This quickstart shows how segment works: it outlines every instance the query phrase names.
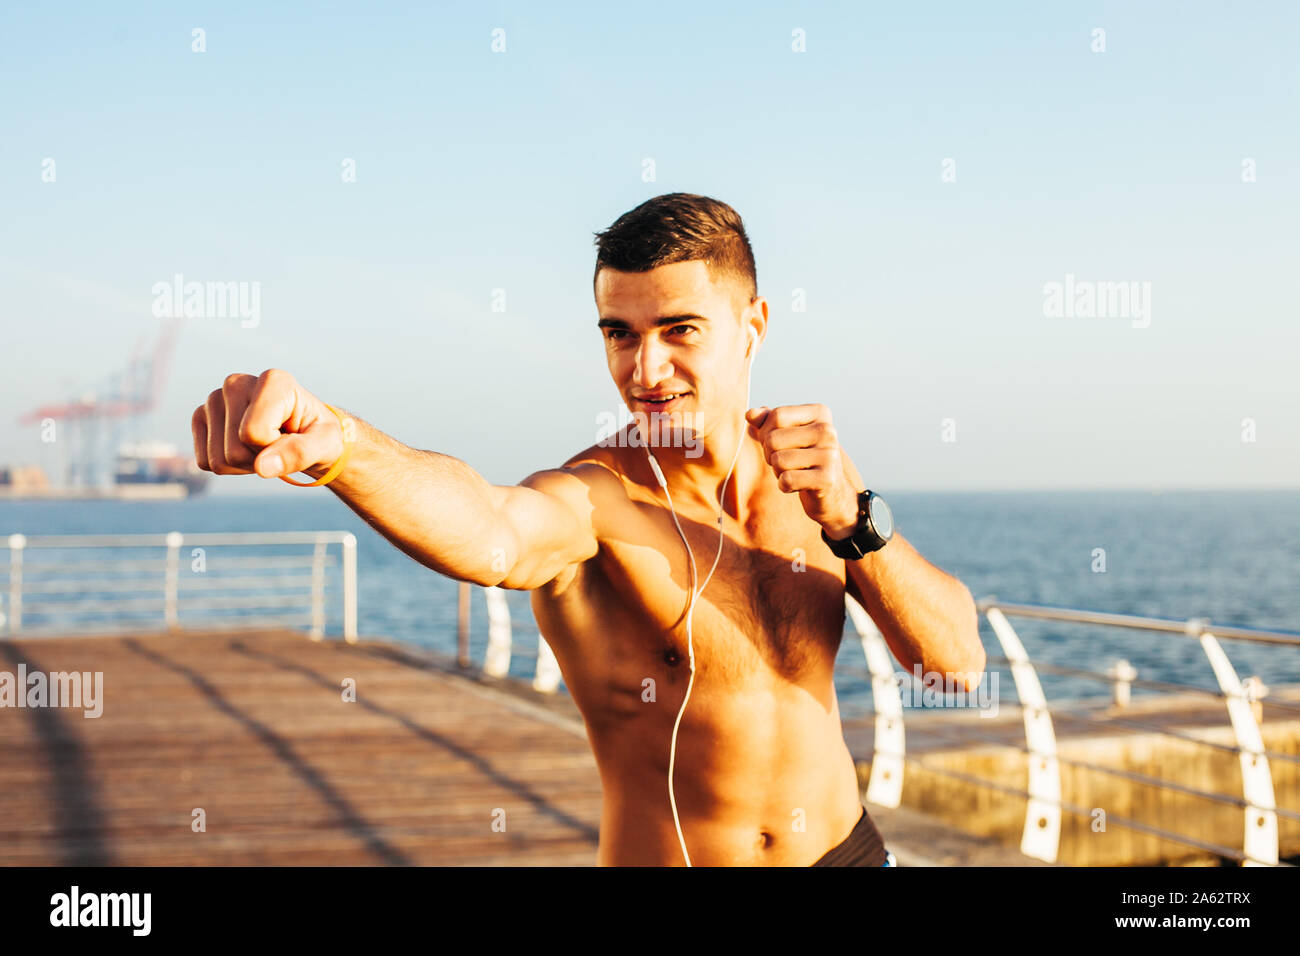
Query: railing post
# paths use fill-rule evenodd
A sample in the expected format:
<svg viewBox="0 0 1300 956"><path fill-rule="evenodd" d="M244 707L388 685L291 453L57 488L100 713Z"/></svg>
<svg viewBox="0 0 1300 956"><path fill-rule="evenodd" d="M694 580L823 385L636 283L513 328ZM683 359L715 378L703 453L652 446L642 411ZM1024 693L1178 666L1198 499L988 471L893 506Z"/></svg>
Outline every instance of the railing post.
<svg viewBox="0 0 1300 956"><path fill-rule="evenodd" d="M1028 753L1028 805L1020 849L1024 855L1055 863L1059 851L1061 820L1061 779L1054 732L1045 697L1035 671L1019 638L1003 613L997 607L987 607L986 616L1004 650L1022 706Z"/></svg>
<svg viewBox="0 0 1300 956"><path fill-rule="evenodd" d="M458 587L457 662L459 667L468 669L471 665L469 642L470 630L470 614L471 586L469 582L461 581Z"/></svg>
<svg viewBox="0 0 1300 956"><path fill-rule="evenodd" d="M169 631L175 631L178 627L179 552L183 542L183 536L180 532L172 531L167 534L166 539L167 550L165 588L165 622Z"/></svg>
<svg viewBox="0 0 1300 956"><path fill-rule="evenodd" d="M348 532L342 539L343 569L343 628L345 640L350 643L357 642L357 586L356 573L357 569L356 536Z"/></svg>
<svg viewBox="0 0 1300 956"><path fill-rule="evenodd" d="M536 690L543 693L555 693L558 688L562 676L557 661L549 644L539 632L537 665L532 686Z"/></svg>
<svg viewBox="0 0 1300 956"><path fill-rule="evenodd" d="M323 638L325 617L324 608L325 561L327 545L324 534L318 538L314 546L312 573L312 624L310 635L313 640L319 641Z"/></svg>
<svg viewBox="0 0 1300 956"><path fill-rule="evenodd" d="M1205 629L1208 622L1203 619L1194 619L1186 622L1188 636L1198 636L1225 697L1229 716L1239 752L1243 797L1246 802L1243 851L1248 858L1243 866L1277 865L1279 857L1279 839L1274 788L1260 728L1248 698L1226 654L1214 636Z"/></svg>
<svg viewBox="0 0 1300 956"><path fill-rule="evenodd" d="M1269 689L1259 676L1251 676L1242 681L1242 688L1245 695L1250 704L1256 723L1262 726L1263 722L1263 710L1262 699L1268 696Z"/></svg>
<svg viewBox="0 0 1300 956"><path fill-rule="evenodd" d="M1113 701L1115 706L1121 708L1127 707L1130 703L1131 681L1137 677L1137 671L1127 659L1120 659L1105 673L1114 681L1113 688Z"/></svg>
<svg viewBox="0 0 1300 956"><path fill-rule="evenodd" d="M893 675L890 653L878 629L865 610L851 595L845 594L846 609L859 636L872 679L872 693L875 712L875 731L870 776L865 795L866 800L877 805L896 808L900 805L904 774L905 744L903 711L899 687Z"/></svg>
<svg viewBox="0 0 1300 956"><path fill-rule="evenodd" d="M22 580L23 556L26 540L24 535L17 533L9 535L8 544L10 550L9 597L9 634L18 634L22 629Z"/></svg>
<svg viewBox="0 0 1300 956"><path fill-rule="evenodd" d="M508 674L512 642L510 613L504 590L496 586L484 587L488 611L489 629L488 645L485 656L484 673L494 677L504 677Z"/></svg>

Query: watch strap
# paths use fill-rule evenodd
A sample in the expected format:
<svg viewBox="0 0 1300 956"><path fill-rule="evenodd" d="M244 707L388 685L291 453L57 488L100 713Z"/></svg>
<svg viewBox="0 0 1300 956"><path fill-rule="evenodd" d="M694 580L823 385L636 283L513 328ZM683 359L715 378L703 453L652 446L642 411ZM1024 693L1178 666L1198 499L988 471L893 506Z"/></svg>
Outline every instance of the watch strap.
<svg viewBox="0 0 1300 956"><path fill-rule="evenodd" d="M872 528L869 512L869 503L872 493L869 489L858 493L858 517L854 533L847 538L839 540L831 539L823 527L821 535L833 554L845 560L858 560L884 547L889 539L880 537Z"/></svg>

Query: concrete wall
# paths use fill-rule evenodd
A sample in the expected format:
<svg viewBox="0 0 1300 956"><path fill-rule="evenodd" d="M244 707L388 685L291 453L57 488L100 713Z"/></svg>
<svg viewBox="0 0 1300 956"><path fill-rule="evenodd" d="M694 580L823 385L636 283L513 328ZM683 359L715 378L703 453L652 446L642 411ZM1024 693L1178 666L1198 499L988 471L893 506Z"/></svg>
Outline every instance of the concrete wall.
<svg viewBox="0 0 1300 956"><path fill-rule="evenodd" d="M1087 768L1061 763L1062 801L1084 808L1105 810L1105 830L1095 828L1093 820L1071 813L1063 813L1059 862L1082 866L1215 864L1219 857L1119 825L1114 818L1125 818L1226 847L1242 850L1246 809L1140 783ZM1061 739L1058 744L1061 757L1167 779L1189 787L1241 798L1240 755L1157 734L1119 732ZM966 832L1019 846L1025 822L1026 799L944 776L909 762L905 769L902 805L937 817ZM1018 791L1027 788L1027 754L1013 748L992 745L925 752L924 760L935 767L993 781ZM1269 761L1277 806L1300 810L1300 764L1277 760ZM1268 720L1262 728L1266 750L1294 755L1300 752L1300 720ZM1278 817L1280 856L1300 855L1300 822ZM1230 746L1235 742L1225 711L1223 727L1180 728L1207 740ZM858 768L865 788L871 762L863 760Z"/></svg>

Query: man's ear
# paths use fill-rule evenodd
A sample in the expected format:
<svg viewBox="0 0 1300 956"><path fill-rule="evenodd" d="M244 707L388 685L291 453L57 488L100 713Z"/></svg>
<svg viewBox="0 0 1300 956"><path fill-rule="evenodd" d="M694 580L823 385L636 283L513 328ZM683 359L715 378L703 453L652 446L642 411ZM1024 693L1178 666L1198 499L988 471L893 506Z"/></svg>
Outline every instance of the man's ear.
<svg viewBox="0 0 1300 956"><path fill-rule="evenodd" d="M749 329L751 342L750 348L754 350L761 341L762 333L752 324L752 319L756 317L761 320L761 328L765 332L768 320L768 305L765 299L756 294L750 298L749 303L742 312L742 322ZM757 302L758 307L754 308Z"/></svg>

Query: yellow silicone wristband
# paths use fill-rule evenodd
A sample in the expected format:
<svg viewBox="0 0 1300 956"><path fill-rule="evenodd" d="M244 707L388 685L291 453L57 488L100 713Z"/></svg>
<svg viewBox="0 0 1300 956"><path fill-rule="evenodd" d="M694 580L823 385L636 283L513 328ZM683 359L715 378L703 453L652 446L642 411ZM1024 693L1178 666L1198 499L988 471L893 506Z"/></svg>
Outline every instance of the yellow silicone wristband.
<svg viewBox="0 0 1300 956"><path fill-rule="evenodd" d="M338 459L322 477L312 482L301 482L295 481L284 475L279 476L281 480L299 487L312 487L324 485L336 478L342 471L347 461L352 443L347 437L348 433L348 428L341 412L333 406L326 404L325 406L338 417L344 441L343 451Z"/></svg>

